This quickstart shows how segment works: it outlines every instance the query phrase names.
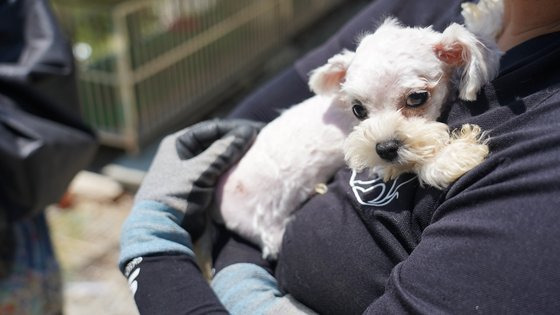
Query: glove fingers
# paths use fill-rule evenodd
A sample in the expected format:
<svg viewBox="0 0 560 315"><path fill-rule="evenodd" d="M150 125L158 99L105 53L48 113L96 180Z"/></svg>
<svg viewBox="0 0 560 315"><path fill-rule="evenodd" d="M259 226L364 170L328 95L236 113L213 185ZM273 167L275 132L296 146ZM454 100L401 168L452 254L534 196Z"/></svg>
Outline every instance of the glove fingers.
<svg viewBox="0 0 560 315"><path fill-rule="evenodd" d="M199 157L207 162L209 166L206 172L197 180L196 184L200 187L214 187L218 177L220 176L236 162L237 162L250 147L257 134L257 130L250 126L239 126L231 131L221 139L215 142L202 153Z"/></svg>
<svg viewBox="0 0 560 315"><path fill-rule="evenodd" d="M186 160L198 155L206 149L215 140L220 138L218 135L218 131L215 124L210 121L205 121L190 128L176 139L176 148L179 158L183 160Z"/></svg>
<svg viewBox="0 0 560 315"><path fill-rule="evenodd" d="M257 134L257 130L254 126L244 125L240 125L229 131L226 135L212 143L207 149L195 157L189 162L193 165L203 166L204 170L194 181L188 196L189 204L184 218L182 224L191 234L194 239L198 238L204 230L206 217L203 213L192 209L207 209L213 199L213 192L219 177L223 174L248 150ZM201 143L200 139L197 140Z"/></svg>
<svg viewBox="0 0 560 315"><path fill-rule="evenodd" d="M228 134L231 131L235 129L240 126L249 126L255 129L260 130L265 124L261 122L254 121L242 119L228 119L230 120L225 120L219 121L218 127L219 131L222 135Z"/></svg>
<svg viewBox="0 0 560 315"><path fill-rule="evenodd" d="M184 160L198 155L204 151L217 140L222 138L234 130L234 135L248 141L252 141L254 136L252 132L244 128L239 129L240 127L247 126L253 129L260 129L262 123L248 121L246 120L213 120L211 121L205 121L195 125L186 132L177 138L176 147L179 157Z"/></svg>

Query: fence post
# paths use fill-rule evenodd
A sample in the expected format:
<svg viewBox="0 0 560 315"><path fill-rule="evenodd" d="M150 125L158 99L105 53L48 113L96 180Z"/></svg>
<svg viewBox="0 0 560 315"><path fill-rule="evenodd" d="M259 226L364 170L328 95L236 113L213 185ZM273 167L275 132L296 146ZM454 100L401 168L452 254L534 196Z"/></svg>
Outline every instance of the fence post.
<svg viewBox="0 0 560 315"><path fill-rule="evenodd" d="M135 86L135 80L131 62L130 45L129 40L130 40L127 23L127 11L123 10L123 6L118 5L114 10L112 16L115 29L115 38L117 65L117 73L119 94L123 110L125 145L127 150L132 153L137 153L139 149L138 136L139 131L138 124L138 115L137 104L134 90Z"/></svg>
<svg viewBox="0 0 560 315"><path fill-rule="evenodd" d="M294 15L293 0L278 0L279 6L280 18L279 25L279 29L281 33L282 39L287 38L285 37L290 36L293 30ZM286 29L286 25L290 25L289 26L287 31L281 31Z"/></svg>

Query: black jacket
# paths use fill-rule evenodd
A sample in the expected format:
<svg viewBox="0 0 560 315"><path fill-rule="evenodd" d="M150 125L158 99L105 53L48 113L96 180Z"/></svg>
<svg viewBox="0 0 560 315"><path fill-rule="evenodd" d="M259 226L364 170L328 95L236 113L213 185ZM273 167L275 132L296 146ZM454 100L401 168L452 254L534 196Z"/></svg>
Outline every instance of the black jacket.
<svg viewBox="0 0 560 315"><path fill-rule="evenodd" d="M74 63L69 44L63 35L46 1L41 0L0 1L0 219L3 223L10 222L39 213L49 204L59 200L73 177L79 170L87 166L94 154L97 146L95 135L81 120L75 80Z"/></svg>

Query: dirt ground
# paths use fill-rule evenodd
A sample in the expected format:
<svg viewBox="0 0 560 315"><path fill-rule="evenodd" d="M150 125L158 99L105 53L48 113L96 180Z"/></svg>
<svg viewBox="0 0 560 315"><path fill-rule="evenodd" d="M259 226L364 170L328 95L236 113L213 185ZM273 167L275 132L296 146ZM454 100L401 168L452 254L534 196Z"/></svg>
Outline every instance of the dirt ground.
<svg viewBox="0 0 560 315"><path fill-rule="evenodd" d="M132 202L132 196L126 193L115 200L96 200L76 196L70 208L62 209L56 205L51 207L46 211L56 252L61 266L64 285L64 314L69 315L117 315L138 314L137 310L125 279L117 268L117 263L119 251L119 238L121 226L130 210Z"/></svg>

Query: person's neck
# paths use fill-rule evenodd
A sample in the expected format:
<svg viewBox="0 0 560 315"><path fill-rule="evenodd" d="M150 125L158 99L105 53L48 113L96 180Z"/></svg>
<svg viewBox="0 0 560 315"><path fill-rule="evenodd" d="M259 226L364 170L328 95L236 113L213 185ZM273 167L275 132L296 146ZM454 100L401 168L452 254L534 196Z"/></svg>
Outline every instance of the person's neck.
<svg viewBox="0 0 560 315"><path fill-rule="evenodd" d="M556 0L504 0L504 26L502 31L498 38L498 46L503 51L507 51L515 46L535 37L553 32L560 31L560 1Z"/></svg>

